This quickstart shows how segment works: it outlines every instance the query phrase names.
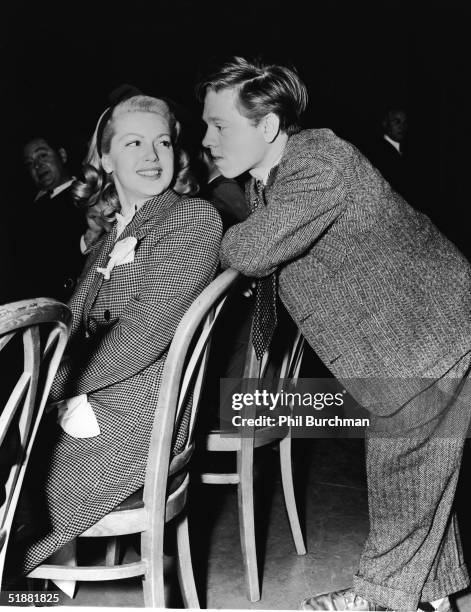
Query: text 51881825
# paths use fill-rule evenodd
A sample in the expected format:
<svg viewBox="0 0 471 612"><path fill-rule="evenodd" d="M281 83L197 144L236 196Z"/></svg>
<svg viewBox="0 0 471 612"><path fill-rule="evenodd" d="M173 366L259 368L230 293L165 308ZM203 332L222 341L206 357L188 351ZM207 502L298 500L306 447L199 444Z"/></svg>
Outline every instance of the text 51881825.
<svg viewBox="0 0 471 612"><path fill-rule="evenodd" d="M59 603L59 594L56 592L32 591L4 591L0 593L0 606L17 606L40 605L51 605Z"/></svg>

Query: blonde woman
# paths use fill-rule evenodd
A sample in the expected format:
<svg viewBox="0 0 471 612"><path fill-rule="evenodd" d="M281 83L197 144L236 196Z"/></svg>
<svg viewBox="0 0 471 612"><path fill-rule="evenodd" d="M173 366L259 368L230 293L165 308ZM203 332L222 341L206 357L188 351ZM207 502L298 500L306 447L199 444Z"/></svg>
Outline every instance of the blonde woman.
<svg viewBox="0 0 471 612"><path fill-rule="evenodd" d="M59 428L48 457L46 444L38 453L40 469L30 480L30 486L36 486L35 515L44 510L43 523L22 546L14 546L22 572L28 572L58 549L97 521L143 484L147 450L165 357L176 327L188 307L213 277L216 270L221 232L219 215L208 202L176 193L172 188L177 182L181 191L191 192L194 186L188 177L186 160L178 147L179 126L165 101L138 94L118 104L101 116L83 179L74 186L77 199L88 205L104 202L116 211L112 229L92 248L79 284L69 304L74 314L69 359L60 367L50 398L58 407Z"/></svg>

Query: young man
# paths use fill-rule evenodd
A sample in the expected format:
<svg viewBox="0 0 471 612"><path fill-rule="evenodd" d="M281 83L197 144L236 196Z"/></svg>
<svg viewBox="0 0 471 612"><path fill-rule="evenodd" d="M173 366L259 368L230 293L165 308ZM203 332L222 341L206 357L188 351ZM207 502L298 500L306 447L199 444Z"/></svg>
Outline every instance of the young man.
<svg viewBox="0 0 471 612"><path fill-rule="evenodd" d="M253 178L247 193L252 213L247 220L228 229L222 244L221 261L249 276L259 277L257 291L265 300L265 315L259 323L258 354L262 352L273 332L272 291L278 285L279 296L311 346L348 391L371 412L371 425L367 442L367 461L370 516L370 532L351 589L311 597L303 602L303 609L382 610L450 609L448 595L469 585L455 520L451 510L461 459L463 442L469 419L465 386L471 365L471 270L466 260L424 215L412 209L357 149L327 129L299 131L296 124L307 103L307 91L294 70L235 58L199 84L207 131L202 145L208 147L220 172L230 178L249 170Z"/></svg>

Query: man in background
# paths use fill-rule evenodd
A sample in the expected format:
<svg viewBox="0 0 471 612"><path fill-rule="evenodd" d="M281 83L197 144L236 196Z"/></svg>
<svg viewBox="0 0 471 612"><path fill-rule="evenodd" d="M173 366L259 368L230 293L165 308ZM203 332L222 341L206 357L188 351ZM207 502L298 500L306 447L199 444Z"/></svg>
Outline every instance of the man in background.
<svg viewBox="0 0 471 612"><path fill-rule="evenodd" d="M71 193L72 177L67 164L68 158L65 148L49 136L40 135L27 141L23 150L23 156L25 167L36 191L33 201L22 209L21 230L15 237L17 244L16 262L17 266L16 277L17 296L22 298L43 297L51 297L64 301L68 300L75 286L83 265L84 260L80 245L81 238L87 228L84 212L75 206Z"/></svg>
<svg viewBox="0 0 471 612"><path fill-rule="evenodd" d="M411 189L409 173L404 147L409 128L407 115L405 110L400 107L390 107L384 113L381 122L381 136L377 137L368 154L368 156L373 165L378 169L394 190L404 197L410 204L411 194Z"/></svg>

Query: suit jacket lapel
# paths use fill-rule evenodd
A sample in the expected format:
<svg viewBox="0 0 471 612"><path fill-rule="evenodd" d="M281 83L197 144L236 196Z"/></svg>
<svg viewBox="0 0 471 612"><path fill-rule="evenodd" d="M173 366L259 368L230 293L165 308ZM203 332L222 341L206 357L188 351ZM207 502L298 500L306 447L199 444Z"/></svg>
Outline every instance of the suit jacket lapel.
<svg viewBox="0 0 471 612"><path fill-rule="evenodd" d="M163 194L148 201L136 212L133 218L120 235L118 241L130 236L135 236L139 242L154 226L154 217L164 216L168 208L175 204L180 198L175 192L168 190ZM113 248L116 241L117 225L116 222L105 240L96 259L88 271L83 283L83 290L87 292L83 307L82 320L85 330L87 327L87 321L88 315L95 301L104 280L104 276L95 270L99 267L106 267L110 253Z"/></svg>
<svg viewBox="0 0 471 612"><path fill-rule="evenodd" d="M119 237L120 240L129 236L133 236L140 240L154 227L155 221L166 216L166 211L180 199L179 195L172 191L168 190L162 194L146 202L136 213L131 221L126 227Z"/></svg>

